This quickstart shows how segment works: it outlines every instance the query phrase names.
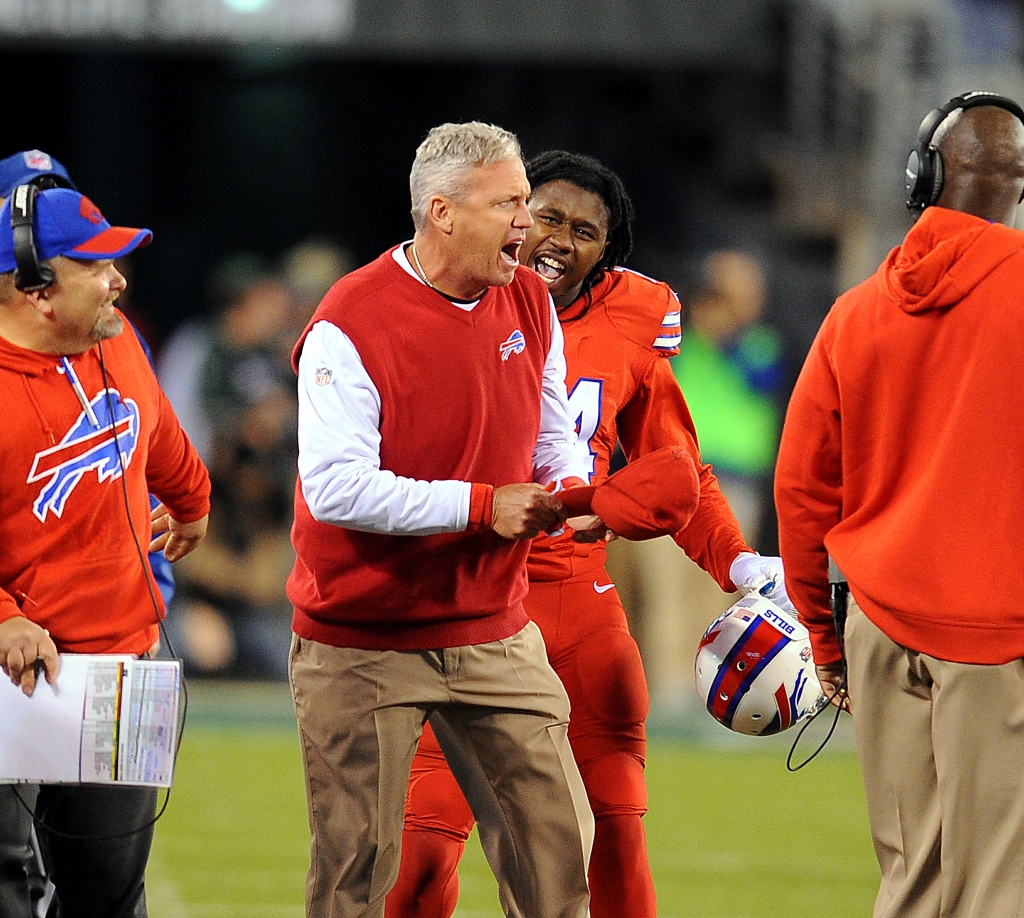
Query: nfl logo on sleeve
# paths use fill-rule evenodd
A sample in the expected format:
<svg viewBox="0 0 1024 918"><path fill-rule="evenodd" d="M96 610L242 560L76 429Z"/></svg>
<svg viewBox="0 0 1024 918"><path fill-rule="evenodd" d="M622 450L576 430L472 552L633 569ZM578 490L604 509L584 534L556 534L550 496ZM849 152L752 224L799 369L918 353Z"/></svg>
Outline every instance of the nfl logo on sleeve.
<svg viewBox="0 0 1024 918"><path fill-rule="evenodd" d="M332 379L332 370L327 367L320 367L316 369L315 380L317 385L322 386L329 385Z"/></svg>

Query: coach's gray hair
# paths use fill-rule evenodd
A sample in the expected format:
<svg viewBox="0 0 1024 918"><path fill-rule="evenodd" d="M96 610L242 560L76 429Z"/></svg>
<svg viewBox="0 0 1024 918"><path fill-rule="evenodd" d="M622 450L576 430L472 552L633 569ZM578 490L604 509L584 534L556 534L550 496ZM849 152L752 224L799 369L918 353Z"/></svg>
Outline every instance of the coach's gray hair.
<svg viewBox="0 0 1024 918"><path fill-rule="evenodd" d="M429 199L436 194L442 194L458 201L463 190L463 184L467 171L473 167L486 166L514 159L522 159L521 147L515 135L495 125L474 121L460 124L446 123L433 128L418 148L410 174L411 210L414 226L418 231L426 225Z"/></svg>

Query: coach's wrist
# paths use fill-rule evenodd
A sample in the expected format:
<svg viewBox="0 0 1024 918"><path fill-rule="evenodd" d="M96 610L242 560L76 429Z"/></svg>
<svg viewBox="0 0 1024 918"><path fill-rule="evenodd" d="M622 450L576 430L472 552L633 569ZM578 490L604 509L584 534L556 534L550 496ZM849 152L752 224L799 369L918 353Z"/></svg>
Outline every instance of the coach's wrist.
<svg viewBox="0 0 1024 918"><path fill-rule="evenodd" d="M494 488L491 484L472 483L471 487L469 516L467 530L486 529L491 527L493 518L493 502Z"/></svg>

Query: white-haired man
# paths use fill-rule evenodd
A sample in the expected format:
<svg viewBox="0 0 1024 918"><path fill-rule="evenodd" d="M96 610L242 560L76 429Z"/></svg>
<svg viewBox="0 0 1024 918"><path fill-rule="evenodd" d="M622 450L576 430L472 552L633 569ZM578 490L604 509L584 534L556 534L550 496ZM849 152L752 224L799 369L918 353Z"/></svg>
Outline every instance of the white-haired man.
<svg viewBox="0 0 1024 918"><path fill-rule="evenodd" d="M295 608L290 673L303 750L314 855L306 890L307 914L319 918L383 916L385 896L397 878L404 805L412 757L428 716L474 812L507 915L537 918L582 918L588 909L586 873L594 822L567 738L569 699L547 660L540 632L523 610L529 540L564 523L566 510L546 485L586 476L567 409L563 340L548 291L539 276L519 264L519 250L532 219L526 205L530 191L517 138L496 126L472 122L435 127L418 148L410 179L415 237L341 279L325 297L294 350L299 382L299 477L293 538L298 559L287 589Z"/></svg>

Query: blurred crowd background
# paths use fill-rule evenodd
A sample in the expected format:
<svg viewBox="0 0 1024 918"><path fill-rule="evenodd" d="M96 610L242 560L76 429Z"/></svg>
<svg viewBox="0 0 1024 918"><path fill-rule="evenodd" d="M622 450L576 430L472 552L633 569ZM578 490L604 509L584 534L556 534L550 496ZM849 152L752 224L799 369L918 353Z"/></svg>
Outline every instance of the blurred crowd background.
<svg viewBox="0 0 1024 918"><path fill-rule="evenodd" d="M337 278L411 235L407 178L415 148L431 126L445 121L488 120L518 133L526 155L557 147L595 155L621 174L637 208L636 244L630 267L672 283L684 305L685 334L675 371L693 411L705 458L713 464L750 541L763 553L777 552L771 481L778 429L791 386L816 329L837 293L867 276L910 225L903 203L903 165L923 115L953 95L972 89L990 89L1024 101L1024 2L1003 0L525 0L511 5L463 0L0 0L0 70L9 98L0 156L35 147L56 156L112 222L152 228L155 242L123 265L131 283L122 305L154 351L159 378L213 474L211 535L197 552L176 566L177 591L167 626L193 674L283 679L291 614L282 588L292 562L289 534L295 470L295 397L289 357L293 342L322 295ZM730 601L667 540L615 547L614 572L643 652L656 706L691 703L693 655L701 631Z"/></svg>

